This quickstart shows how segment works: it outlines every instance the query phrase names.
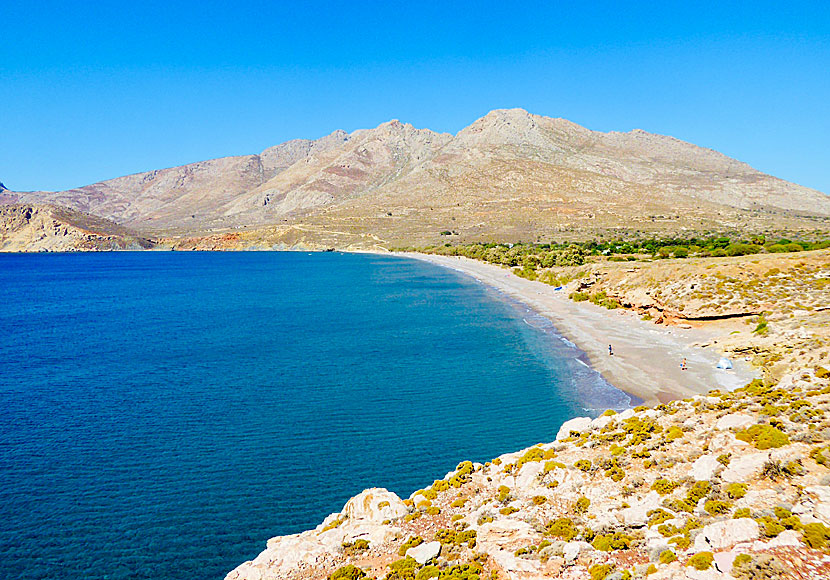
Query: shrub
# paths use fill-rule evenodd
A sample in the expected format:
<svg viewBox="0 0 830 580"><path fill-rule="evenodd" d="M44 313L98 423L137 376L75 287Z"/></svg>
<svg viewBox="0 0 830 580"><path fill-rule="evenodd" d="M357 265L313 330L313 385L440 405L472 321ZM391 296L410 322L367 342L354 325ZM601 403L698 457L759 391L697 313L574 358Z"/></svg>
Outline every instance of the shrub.
<svg viewBox="0 0 830 580"><path fill-rule="evenodd" d="M613 480L613 481L618 482L622 480L625 476L624 470L618 466L615 466L605 471L605 475Z"/></svg>
<svg viewBox="0 0 830 580"><path fill-rule="evenodd" d="M659 525L666 521L674 518L674 514L660 508L652 510L646 513L649 518L648 523L648 527L651 527L655 525Z"/></svg>
<svg viewBox="0 0 830 580"><path fill-rule="evenodd" d="M585 513L588 509L591 503L588 498L583 496L576 501L574 505L574 511L577 513Z"/></svg>
<svg viewBox="0 0 830 580"><path fill-rule="evenodd" d="M442 480L435 480L432 486L432 488L435 492L439 492L446 491L450 486L449 482Z"/></svg>
<svg viewBox="0 0 830 580"><path fill-rule="evenodd" d="M507 501L509 497L510 490L507 486L501 485L498 489L498 501L503 503Z"/></svg>
<svg viewBox="0 0 830 580"><path fill-rule="evenodd" d="M656 491L661 495L666 495L674 491L675 488L679 485L677 482L673 482L666 479L661 478L657 480L652 484L651 488Z"/></svg>
<svg viewBox="0 0 830 580"><path fill-rule="evenodd" d="M694 506L696 506L698 502L709 494L711 490L711 484L707 481L697 481L687 493L687 500Z"/></svg>
<svg viewBox="0 0 830 580"><path fill-rule="evenodd" d="M709 500L705 502L704 507L705 511L711 515L721 515L729 512L732 506L731 503L719 500Z"/></svg>
<svg viewBox="0 0 830 580"><path fill-rule="evenodd" d="M346 565L336 570L329 576L329 580L357 580L365 577L366 573L361 569L352 565Z"/></svg>
<svg viewBox="0 0 830 580"><path fill-rule="evenodd" d="M464 461L457 466L455 475L449 479L449 485L457 488L471 480L470 474L471 475L473 471L473 465L471 461Z"/></svg>
<svg viewBox="0 0 830 580"><path fill-rule="evenodd" d="M711 552L701 552L694 555L688 560L687 565L695 568L700 571L706 570L710 568L714 560L713 553Z"/></svg>
<svg viewBox="0 0 830 580"><path fill-rule="evenodd" d="M737 439L753 444L757 449L762 450L781 447L790 443L789 437L783 432L771 425L753 425L747 429L737 431L735 435Z"/></svg>
<svg viewBox="0 0 830 580"><path fill-rule="evenodd" d="M364 539L359 539L352 542L344 542L342 545L345 555L350 556L356 555L369 549L369 542Z"/></svg>
<svg viewBox="0 0 830 580"><path fill-rule="evenodd" d="M734 511L733 515L733 519L749 518L751 517L751 513L749 508L739 508Z"/></svg>
<svg viewBox="0 0 830 580"><path fill-rule="evenodd" d="M688 549L691 544L690 536L684 535L679 535L669 539L668 542L675 545L678 549L683 550Z"/></svg>
<svg viewBox="0 0 830 580"><path fill-rule="evenodd" d="M728 454L723 454L718 456L717 459L718 462L725 466L728 466L731 460L731 453L726 453Z"/></svg>
<svg viewBox="0 0 830 580"><path fill-rule="evenodd" d="M411 557L406 557L406 558L390 563L387 567L392 571L386 575L386 580L414 580L416 572L419 566L416 560Z"/></svg>
<svg viewBox="0 0 830 580"><path fill-rule="evenodd" d="M518 509L512 506L508 506L503 508L499 510L502 515L510 515L518 511Z"/></svg>
<svg viewBox="0 0 830 580"><path fill-rule="evenodd" d="M671 442L675 440L683 437L683 433L682 429L678 426L672 426L666 431L665 438L666 442Z"/></svg>
<svg viewBox="0 0 830 580"><path fill-rule="evenodd" d="M586 459L582 459L575 462L574 466L584 472L590 471L592 467L591 461Z"/></svg>
<svg viewBox="0 0 830 580"><path fill-rule="evenodd" d="M544 504L547 500L546 496L538 495L532 498L532 500L533 504L538 506Z"/></svg>
<svg viewBox="0 0 830 580"><path fill-rule="evenodd" d="M740 499L744 497L748 488L747 484L741 483L732 483L727 486L724 491L732 499Z"/></svg>
<svg viewBox="0 0 830 580"><path fill-rule="evenodd" d="M415 577L415 580L428 580L432 578L438 578L440 575L440 567L433 565L428 565L419 570Z"/></svg>
<svg viewBox="0 0 830 580"><path fill-rule="evenodd" d="M467 498L459 497L450 504L452 508L460 508L464 506L468 500Z"/></svg>
<svg viewBox="0 0 830 580"><path fill-rule="evenodd" d="M830 540L830 528L821 523L813 523L804 525L802 531L802 536L805 543L812 548L823 549L827 547Z"/></svg>
<svg viewBox="0 0 830 580"><path fill-rule="evenodd" d="M399 548L398 553L400 556L404 556L409 548L415 547L423 543L425 541L419 536L414 536L410 538Z"/></svg>
<svg viewBox="0 0 830 580"><path fill-rule="evenodd" d="M546 527L546 533L551 536L562 539L566 541L570 541L577 536L578 532L570 518L560 518L548 523Z"/></svg>
<svg viewBox="0 0 830 580"><path fill-rule="evenodd" d="M591 580L603 580L610 574L613 569L613 565L609 564L593 564L589 570Z"/></svg>
<svg viewBox="0 0 830 580"><path fill-rule="evenodd" d="M668 564L677 560L677 557L672 550L665 550L660 554L659 559L660 564Z"/></svg>
<svg viewBox="0 0 830 580"><path fill-rule="evenodd" d="M809 455L817 464L827 467L830 467L830 447L820 448L822 447L816 447L812 449Z"/></svg>
<svg viewBox="0 0 830 580"><path fill-rule="evenodd" d="M817 378L821 379L825 379L830 378L830 370L820 366L815 367L815 374Z"/></svg>
<svg viewBox="0 0 830 580"><path fill-rule="evenodd" d="M584 292L575 291L570 294L569 298L574 301L576 302L580 302L588 300L588 294Z"/></svg>
<svg viewBox="0 0 830 580"><path fill-rule="evenodd" d="M616 532L612 534L599 535L594 538L592 545L595 549L602 551L623 550L629 548L632 540L632 538L623 534L620 532Z"/></svg>

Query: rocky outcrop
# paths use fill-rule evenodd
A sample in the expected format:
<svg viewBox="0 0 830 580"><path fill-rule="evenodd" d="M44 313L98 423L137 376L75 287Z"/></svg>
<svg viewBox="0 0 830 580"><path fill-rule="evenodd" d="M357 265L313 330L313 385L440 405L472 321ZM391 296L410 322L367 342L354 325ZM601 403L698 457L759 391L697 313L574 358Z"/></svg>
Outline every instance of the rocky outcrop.
<svg viewBox="0 0 830 580"><path fill-rule="evenodd" d="M9 252L49 252L94 251L136 249L147 249L154 245L152 241L143 238L112 222L63 208L51 206L25 205L0 205L0 251Z"/></svg>
<svg viewBox="0 0 830 580"><path fill-rule="evenodd" d="M800 370L772 386L757 381L735 392L715 392L649 409L645 407L566 422L559 431L557 441L506 454L483 464L464 462L440 480L402 500L387 490L369 489L349 501L341 512L329 516L313 531L269 540L266 551L228 574L228 580L324 578L342 574L398 580L416 578L499 578L507 580L660 578L676 580L694 578L783 578L830 577L830 373ZM768 414L771 397L781 411L773 418Z"/></svg>

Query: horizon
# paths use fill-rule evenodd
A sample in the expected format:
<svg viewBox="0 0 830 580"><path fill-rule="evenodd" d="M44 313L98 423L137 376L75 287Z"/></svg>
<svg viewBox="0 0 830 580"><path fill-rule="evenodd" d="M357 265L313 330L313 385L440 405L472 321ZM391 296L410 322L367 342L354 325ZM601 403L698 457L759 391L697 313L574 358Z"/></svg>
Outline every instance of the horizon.
<svg viewBox="0 0 830 580"><path fill-rule="evenodd" d="M316 139L339 129L352 133L396 118L420 128L454 134L493 109L520 108L544 117L563 118L595 131L627 133L637 128L717 151L773 176L827 193L830 187L826 166L826 135L830 130L830 81L825 68L830 59L830 6L818 2L767 3L739 6L664 4L656 8L624 7L602 2L587 6L534 4L519 11L494 3L477 6L475 13L458 6L388 6L384 4L346 7L324 2L307 7L279 4L247 11L225 2L206 7L192 2L144 7L115 3L92 7L67 7L50 2L36 14L22 6L3 6L0 15L9 25L0 66L6 90L0 124L0 182L13 191L60 191L132 174L223 157L252 154L293 139Z"/></svg>

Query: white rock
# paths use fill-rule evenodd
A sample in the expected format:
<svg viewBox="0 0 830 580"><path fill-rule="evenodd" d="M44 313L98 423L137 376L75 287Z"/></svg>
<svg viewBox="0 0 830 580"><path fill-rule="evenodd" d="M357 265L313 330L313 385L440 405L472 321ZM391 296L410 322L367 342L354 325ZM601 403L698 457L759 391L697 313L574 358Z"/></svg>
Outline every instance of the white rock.
<svg viewBox="0 0 830 580"><path fill-rule="evenodd" d="M565 422L560 428L556 436L556 440L561 440L569 437L571 431L576 431L581 432L589 428L590 428L592 420L588 417L578 417Z"/></svg>
<svg viewBox="0 0 830 580"><path fill-rule="evenodd" d="M715 456L709 455L704 455L697 459L692 465L689 475L697 481L706 481L711 480L716 470L721 467Z"/></svg>
<svg viewBox="0 0 830 580"><path fill-rule="evenodd" d="M626 409L626 410L618 414L617 417L620 421L623 421L632 417L635 415L635 411L632 409Z"/></svg>
<svg viewBox="0 0 830 580"><path fill-rule="evenodd" d="M648 520L647 515L649 511L656 509L661 506L661 498L658 493L654 491L650 491L642 500L634 502L631 507L622 509L617 512L618 518L625 526L640 527L645 526Z"/></svg>
<svg viewBox="0 0 830 580"><path fill-rule="evenodd" d="M776 537L771 539L768 543L769 547L801 546L800 535L795 530L785 530L777 535Z"/></svg>
<svg viewBox="0 0 830 580"><path fill-rule="evenodd" d="M733 551L727 552L716 552L713 554L714 558L714 564L720 572L728 573L731 572L734 561L738 554L737 552Z"/></svg>
<svg viewBox="0 0 830 580"><path fill-rule="evenodd" d="M344 507L342 514L348 517L351 521L362 520L375 523L381 523L386 520L402 517L408 513L408 509L401 499L394 493L382 488L370 488L351 498Z"/></svg>
<svg viewBox="0 0 830 580"><path fill-rule="evenodd" d="M589 543L582 541L572 541L566 543L563 548L563 555L566 562L571 562L575 560L580 553L593 550L593 547Z"/></svg>
<svg viewBox="0 0 830 580"><path fill-rule="evenodd" d="M713 566L706 570L698 570L693 567L686 567L684 571L686 580L716 580L731 579L732 575L727 575L720 572ZM674 576L671 578L682 578L685 576Z"/></svg>
<svg viewBox="0 0 830 580"><path fill-rule="evenodd" d="M608 425L616 421L614 416L601 415L603 416L598 417L591 422L591 428L596 430L600 430L604 428Z"/></svg>
<svg viewBox="0 0 830 580"><path fill-rule="evenodd" d="M752 417L748 415L740 413L733 413L721 417L715 424L716 429L725 430L735 428L741 429L749 426L755 424L756 420Z"/></svg>
<svg viewBox="0 0 830 580"><path fill-rule="evenodd" d="M767 453L751 453L732 459L727 468L721 474L722 480L728 483L735 483L746 482L753 476L758 474L769 457Z"/></svg>
<svg viewBox="0 0 830 580"><path fill-rule="evenodd" d="M756 539L760 532L758 524L749 517L718 522L705 526L695 538L694 547L695 552L710 551L727 547L737 543Z"/></svg>
<svg viewBox="0 0 830 580"><path fill-rule="evenodd" d="M439 556L441 551L441 543L437 541L432 541L434 542L423 543L407 550L405 556L414 558L418 563L419 565L423 565L427 562Z"/></svg>

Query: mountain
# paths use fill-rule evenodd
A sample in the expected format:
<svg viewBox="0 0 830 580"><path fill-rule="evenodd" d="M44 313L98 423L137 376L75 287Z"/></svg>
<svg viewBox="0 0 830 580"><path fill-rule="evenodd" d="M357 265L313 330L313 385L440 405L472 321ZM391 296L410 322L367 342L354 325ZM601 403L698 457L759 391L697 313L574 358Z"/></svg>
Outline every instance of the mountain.
<svg viewBox="0 0 830 580"><path fill-rule="evenodd" d="M0 205L0 252L40 252L93 251L135 249L150 249L153 243L110 221L64 208L46 205Z"/></svg>
<svg viewBox="0 0 830 580"><path fill-rule="evenodd" d="M669 137L638 130L627 133L592 131L566 120L533 115L521 109L494 110L453 136L415 127L397 120L348 134L340 130L320 139L289 141L255 155L229 157L127 176L61 192L1 193L0 201L56 204L103 217L149 235L185 238L232 232L244 233L242 245L400 245L458 241L512 241L589 236L604 232L695 232L749 229L756 231L827 229L830 225L830 196L771 176L715 151Z"/></svg>

